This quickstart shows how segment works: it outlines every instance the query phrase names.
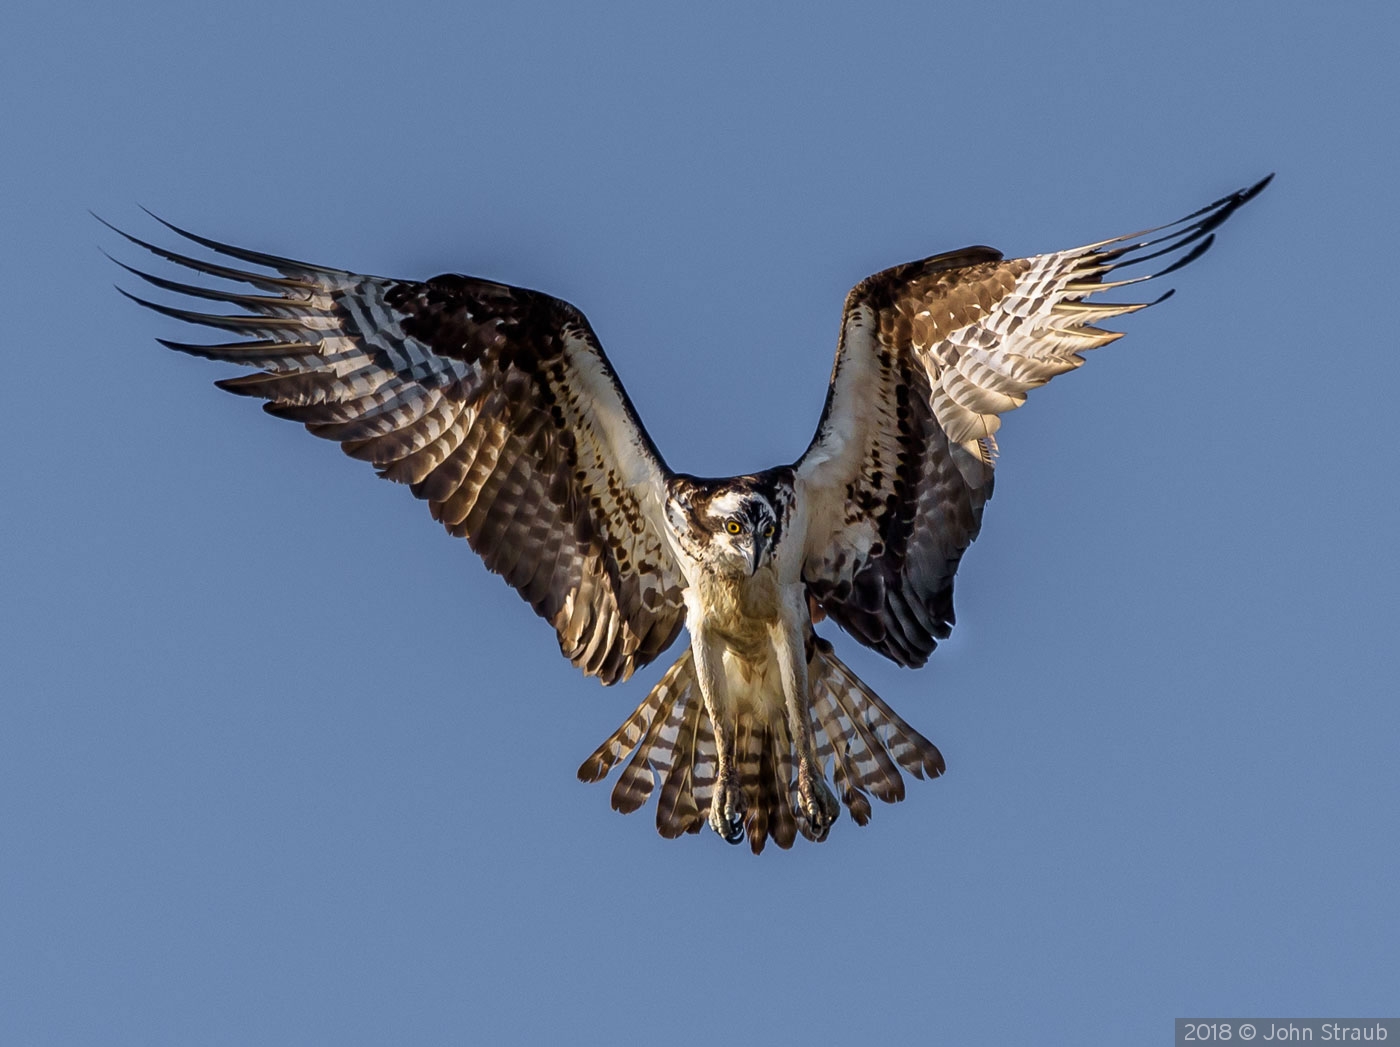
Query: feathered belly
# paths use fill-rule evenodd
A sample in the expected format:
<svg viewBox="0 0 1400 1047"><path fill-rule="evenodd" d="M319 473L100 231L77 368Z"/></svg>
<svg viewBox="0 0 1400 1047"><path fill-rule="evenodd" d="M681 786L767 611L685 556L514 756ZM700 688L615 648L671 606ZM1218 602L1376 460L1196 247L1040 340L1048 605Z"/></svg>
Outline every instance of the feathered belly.
<svg viewBox="0 0 1400 1047"><path fill-rule="evenodd" d="M725 647L722 662L727 684L729 715L737 719L740 714L754 715L761 725L784 716L785 705L777 653L772 642L772 630L780 620L781 608L776 579L763 572L751 579L710 578L700 589L707 631L722 641Z"/></svg>
<svg viewBox="0 0 1400 1047"><path fill-rule="evenodd" d="M785 701L776 653L765 635L759 643L752 646L731 646L725 653L722 660L726 677L729 700L736 720L745 715L753 716L761 724L782 720L785 716Z"/></svg>

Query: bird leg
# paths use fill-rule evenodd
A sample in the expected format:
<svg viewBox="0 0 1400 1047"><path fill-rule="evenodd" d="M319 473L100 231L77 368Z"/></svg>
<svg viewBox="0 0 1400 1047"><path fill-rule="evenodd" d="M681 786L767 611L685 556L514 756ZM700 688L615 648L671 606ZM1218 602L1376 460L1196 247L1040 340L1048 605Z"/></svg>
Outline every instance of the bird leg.
<svg viewBox="0 0 1400 1047"><path fill-rule="evenodd" d="M796 623L780 620L771 628L772 640L777 657L784 696L788 729L797 757L797 772L799 801L812 838L817 841L824 840L840 809L837 800L825 781L825 776L816 754L810 715L810 701L805 646L800 628Z"/></svg>
<svg viewBox="0 0 1400 1047"><path fill-rule="evenodd" d="M734 718L722 661L723 643L710 636L702 624L694 623L691 627L695 672L712 726L716 750L716 780L709 811L709 823L712 829L729 843L737 844L743 840L747 801L736 771Z"/></svg>

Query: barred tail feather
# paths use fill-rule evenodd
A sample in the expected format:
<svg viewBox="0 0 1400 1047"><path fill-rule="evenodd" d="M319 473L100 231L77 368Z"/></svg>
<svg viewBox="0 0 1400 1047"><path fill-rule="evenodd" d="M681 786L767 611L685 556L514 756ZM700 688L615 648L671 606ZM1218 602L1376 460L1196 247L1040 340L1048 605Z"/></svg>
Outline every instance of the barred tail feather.
<svg viewBox="0 0 1400 1047"><path fill-rule="evenodd" d="M817 839L807 827L798 802L792 748L785 725L781 722L758 725L750 721L747 751L738 766L749 806L745 828L753 854L761 853L769 837L782 849L790 849L799 830L809 839Z"/></svg>
<svg viewBox="0 0 1400 1047"><path fill-rule="evenodd" d="M798 830L805 838L820 843L820 838L813 833L808 825L799 800L792 747L786 737L786 727L782 726L782 741L775 740L768 750L772 757L771 776L774 791L773 795L772 832L774 841L784 849L790 847Z"/></svg>
<svg viewBox="0 0 1400 1047"><path fill-rule="evenodd" d="M818 756L824 766L830 764L837 791L856 824L867 825L872 811L867 793L891 804L903 799L905 792L899 766L919 779L939 777L946 769L945 761L936 746L907 724L839 659L828 641L815 636L808 666L809 685Z"/></svg>
<svg viewBox="0 0 1400 1047"><path fill-rule="evenodd" d="M669 751L657 745L653 751L652 764L663 777L663 785L658 801L656 821L658 832L665 838L675 838L684 833L697 833L704 823L704 818L696 802L694 791L696 741L703 710L703 702L693 688L686 692L686 700L674 702L667 713L662 734L663 741L674 731L674 743Z"/></svg>
<svg viewBox="0 0 1400 1047"><path fill-rule="evenodd" d="M768 837L770 790L765 783L763 763L768 746L767 725L756 722L755 716L741 714L735 727L735 771L744 793L748 809L745 821L745 830L754 853L760 853Z"/></svg>
<svg viewBox="0 0 1400 1047"><path fill-rule="evenodd" d="M612 793L612 808L628 814L644 805L661 779L656 818L658 832L667 839L698 832L707 822L719 767L714 734L695 675L691 651L687 649L631 715L579 768L579 778L596 782L627 760ZM901 768L919 778L939 776L946 769L939 750L898 716L836 657L829 642L815 636L808 668L812 724L820 763L831 770L839 796L857 825L869 823L872 795L886 802L896 802L905 796ZM746 709L735 724L735 769L749 805L745 827L752 853L760 854L770 839L782 849L791 848L798 833L810 840L821 840L808 825L799 800L795 756L786 724L782 719L765 721Z"/></svg>
<svg viewBox="0 0 1400 1047"><path fill-rule="evenodd" d="M818 757L825 768L828 762L832 765L834 782L841 799L857 825L867 825L871 815L871 807L868 797L860 787L860 778L846 742L846 732L850 721L843 723L839 709L826 684L819 677L813 677L811 686L813 697L813 713L817 720L816 731Z"/></svg>
<svg viewBox="0 0 1400 1047"><path fill-rule="evenodd" d="M647 733L659 711L674 699L674 691L679 687L684 688L693 682L690 651L688 647L683 656L671 667L646 698L628 718L578 769L578 778L585 782L596 782L606 777L613 767L630 753Z"/></svg>
<svg viewBox="0 0 1400 1047"><path fill-rule="evenodd" d="M946 765L941 753L928 739L911 727L838 658L829 642L817 637L815 641L814 662L823 664L822 678L830 690L834 682L842 691L843 707L858 717L860 722L875 738L878 747L887 750L901 767L919 779L940 777L945 771Z"/></svg>

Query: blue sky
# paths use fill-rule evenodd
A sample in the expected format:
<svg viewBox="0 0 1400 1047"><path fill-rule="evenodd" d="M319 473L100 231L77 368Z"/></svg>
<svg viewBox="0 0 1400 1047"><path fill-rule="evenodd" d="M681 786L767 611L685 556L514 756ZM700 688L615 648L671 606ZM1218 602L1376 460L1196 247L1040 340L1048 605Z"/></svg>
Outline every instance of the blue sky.
<svg viewBox="0 0 1400 1047"><path fill-rule="evenodd" d="M0 1042L158 1044L889 1040L988 1044L1165 1042L1178 1015L1395 1015L1400 896L1397 529L1393 243L1397 237L1397 8L1382 4L720 6L702 14L650 5L16 5L0 37L5 186L1 207L8 491L0 507ZM585 309L669 464L694 473L736 474L796 457L820 413L844 292L877 268L976 242L1033 254L1165 222L1276 169L1275 185L1227 224L1214 251L1176 275L1173 300L1122 322L1129 336L1030 399L1004 426L997 493L959 578L958 629L923 672L899 671L828 628L842 656L944 751L951 770L859 829L843 819L827 843L754 857L709 835L664 842L646 812L623 818L573 772L660 673L606 691L559 659L550 629L409 496L327 445L210 386L230 371L161 350L152 339L188 333L121 300L99 246L137 260L85 212L157 236L138 203L211 237L360 271L415 278L455 270L548 290Z"/></svg>

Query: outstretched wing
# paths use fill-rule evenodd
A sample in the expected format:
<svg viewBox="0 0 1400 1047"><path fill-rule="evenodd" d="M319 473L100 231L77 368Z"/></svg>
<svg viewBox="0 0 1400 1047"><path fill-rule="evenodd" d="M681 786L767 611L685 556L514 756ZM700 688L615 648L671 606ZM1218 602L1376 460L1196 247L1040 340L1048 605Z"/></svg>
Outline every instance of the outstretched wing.
<svg viewBox="0 0 1400 1047"><path fill-rule="evenodd" d="M339 441L348 455L371 462L382 477L408 484L452 534L466 537L491 570L503 576L557 632L561 650L574 664L608 684L627 677L670 645L683 625L682 578L663 534L664 479L669 475L583 315L571 305L541 293L457 275L443 275L423 283L363 276L231 247L170 227L173 231L214 251L279 273L250 272L180 255L121 233L167 261L268 293L253 294L191 286L123 266L159 289L238 306L243 315L215 315L134 299L165 315L240 335L224 344L161 343L181 352L261 369L216 383L229 392L262 398L269 414L302 422L312 434Z"/></svg>
<svg viewBox="0 0 1400 1047"><path fill-rule="evenodd" d="M849 293L827 402L816 435L795 469L810 514L803 577L817 604L857 639L903 665L920 666L953 625L953 578L962 554L978 534L984 504L992 494L996 431L1002 414L1023 404L1028 391L1083 363L1080 352L1107 344L1122 335L1091 326L1096 321L1145 308L1154 302L1127 304L1086 301L1099 292L1164 275L1198 258L1214 241L1210 232L1267 185L1268 178L1167 226L1052 254L1008 260L989 247L973 247L888 269L863 281ZM1120 281L1105 278L1124 267L1163 256L1174 259L1158 272Z"/></svg>

